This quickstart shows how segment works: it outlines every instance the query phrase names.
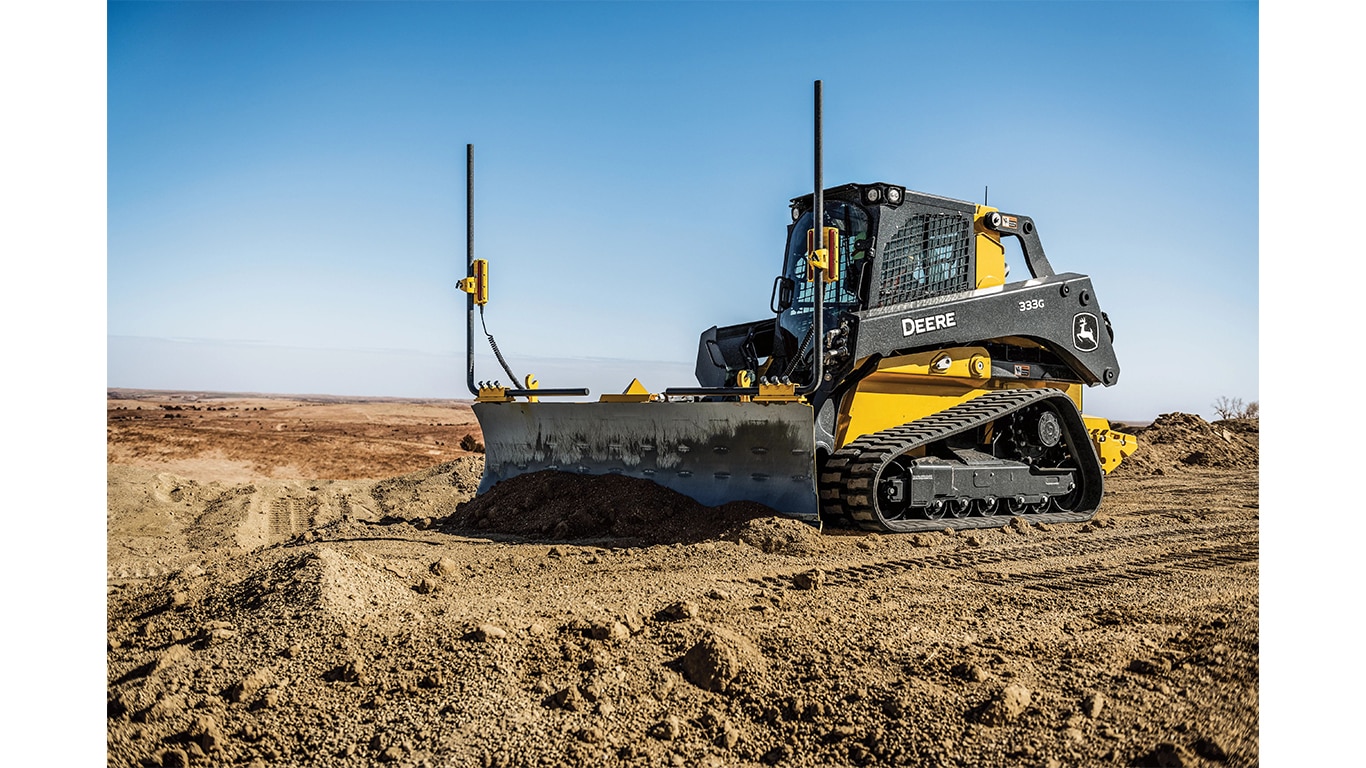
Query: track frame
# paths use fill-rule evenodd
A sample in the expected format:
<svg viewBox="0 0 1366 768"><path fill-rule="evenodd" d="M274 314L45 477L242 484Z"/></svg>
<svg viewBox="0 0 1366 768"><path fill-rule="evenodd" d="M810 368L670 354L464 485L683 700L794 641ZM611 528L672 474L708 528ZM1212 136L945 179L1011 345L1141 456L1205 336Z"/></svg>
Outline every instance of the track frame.
<svg viewBox="0 0 1366 768"><path fill-rule="evenodd" d="M987 393L908 424L864 435L840 448L828 458L819 472L818 483L823 516L847 519L865 529L898 533L1004 527L1021 515L1031 522L1083 522L1093 517L1103 495L1103 471L1079 411L1066 393L1050 388L1001 390ZM1062 428L1061 439L1074 462L1074 489L1067 495L1070 511L1045 511L1057 505L1035 503L1035 482L1016 490L1007 483L997 486L1002 507L1007 507L1006 499L1024 496L1028 502L990 516L943 516L937 519L890 518L879 510L878 495L881 483L908 469L902 459L915 450L968 433L1032 407L1047 407L1057 414ZM1010 457L997 457L1027 470L1032 477L1049 474L1051 469L1031 467Z"/></svg>

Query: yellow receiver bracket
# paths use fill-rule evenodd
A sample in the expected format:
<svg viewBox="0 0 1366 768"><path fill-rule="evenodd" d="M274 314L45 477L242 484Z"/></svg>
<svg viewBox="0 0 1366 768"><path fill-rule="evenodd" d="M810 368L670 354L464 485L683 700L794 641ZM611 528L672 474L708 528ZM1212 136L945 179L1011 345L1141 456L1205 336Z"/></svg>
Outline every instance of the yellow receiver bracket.
<svg viewBox="0 0 1366 768"><path fill-rule="evenodd" d="M822 248L815 248L815 229L807 230L807 258L808 266L806 278L808 282L815 280L815 271L819 269L824 270L824 283L836 282L839 278L839 229L832 227L824 227Z"/></svg>
<svg viewBox="0 0 1366 768"><path fill-rule="evenodd" d="M524 379L524 388L528 390L534 390L539 388L539 381L531 374L527 374ZM534 403L539 402L539 397L532 395L527 397L528 401Z"/></svg>
<svg viewBox="0 0 1366 768"><path fill-rule="evenodd" d="M488 267L488 261L481 259L476 259L472 265L473 275L458 281L459 290L473 295L475 304L481 306L488 303L488 286L489 282Z"/></svg>
<svg viewBox="0 0 1366 768"><path fill-rule="evenodd" d="M656 396L649 392L637 378L634 378L622 394L606 394L600 395L599 402L616 403L649 402Z"/></svg>

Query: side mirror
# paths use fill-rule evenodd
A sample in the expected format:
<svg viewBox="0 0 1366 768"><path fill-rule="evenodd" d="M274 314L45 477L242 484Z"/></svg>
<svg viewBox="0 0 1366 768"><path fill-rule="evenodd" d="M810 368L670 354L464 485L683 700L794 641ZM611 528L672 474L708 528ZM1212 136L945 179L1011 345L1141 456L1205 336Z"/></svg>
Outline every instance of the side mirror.
<svg viewBox="0 0 1366 768"><path fill-rule="evenodd" d="M853 282L845 289L857 296L862 307L867 307L870 302L871 285L873 272L871 259L865 258L856 262L853 271Z"/></svg>
<svg viewBox="0 0 1366 768"><path fill-rule="evenodd" d="M795 287L795 281L785 276L778 276L774 282L770 303L770 308L776 315L792 306Z"/></svg>

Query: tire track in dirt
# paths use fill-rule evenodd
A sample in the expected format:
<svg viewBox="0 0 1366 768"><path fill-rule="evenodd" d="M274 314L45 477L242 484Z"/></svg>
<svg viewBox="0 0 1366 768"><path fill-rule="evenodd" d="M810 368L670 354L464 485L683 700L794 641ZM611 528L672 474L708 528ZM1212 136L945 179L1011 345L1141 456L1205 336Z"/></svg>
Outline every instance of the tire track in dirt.
<svg viewBox="0 0 1366 768"><path fill-rule="evenodd" d="M1228 566L1257 561L1259 548L1257 540L1242 540L1248 535L1257 535L1257 524L1253 522L1211 524L1180 532L1161 530L1123 532L1084 539L1072 538L1025 544L1002 550L957 551L942 554L877 561L825 571L823 581L828 587L856 586L919 569L937 569L949 571L977 571L971 578L988 583L1035 581L1043 582L1069 580L1095 586L1129 580L1161 576L1171 569L1202 570L1212 566ZM1036 563L1059 557L1113 556L1116 549L1138 549L1146 546L1161 546L1164 553L1130 561L1118 567L1102 563L1077 564L1018 573L982 575L981 568L1022 563ZM766 588L783 588L792 583L796 573L762 575L748 579L749 583ZM1176 548L1191 543L1207 545L1184 551Z"/></svg>
<svg viewBox="0 0 1366 768"><path fill-rule="evenodd" d="M1259 556L1257 542L1235 542L1188 552L1170 552L1140 560L1117 569L1099 564L1043 570L1037 573L1011 574L1011 582L1038 581L1042 583L1024 585L1026 589L1043 590L1069 590L1077 586L1100 587L1110 586L1125 581L1167 577L1174 570L1207 571L1212 568L1227 568L1246 563L1256 563ZM990 579L977 579L989 582L995 581Z"/></svg>
<svg viewBox="0 0 1366 768"><path fill-rule="evenodd" d="M313 528L318 524L319 519L320 501L316 495L303 496L287 495L273 499L269 506L269 531L272 536L291 536ZM329 523L334 516L329 514L326 519Z"/></svg>

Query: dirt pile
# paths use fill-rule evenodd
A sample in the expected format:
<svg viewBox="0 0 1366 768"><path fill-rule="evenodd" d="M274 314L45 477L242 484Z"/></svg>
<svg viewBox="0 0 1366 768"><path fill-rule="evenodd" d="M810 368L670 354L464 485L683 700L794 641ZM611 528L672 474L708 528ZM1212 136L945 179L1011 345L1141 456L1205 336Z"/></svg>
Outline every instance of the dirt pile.
<svg viewBox="0 0 1366 768"><path fill-rule="evenodd" d="M1255 419L1227 419L1209 423L1197 415L1176 412L1159 416L1151 425L1138 432L1139 446L1115 471L1116 475L1150 476L1195 469L1225 469L1256 468L1259 463L1259 422Z"/></svg>
<svg viewBox="0 0 1366 768"><path fill-rule="evenodd" d="M460 503L473 498L478 489L483 471L483 456L471 455L438 465L430 469L380 481L370 488L370 495L376 500L383 515L408 520L445 517L453 512Z"/></svg>
<svg viewBox="0 0 1366 768"><path fill-rule="evenodd" d="M742 542L769 553L809 554L820 550L820 534L809 525L779 516L772 508L753 502L733 502L710 508L688 497L645 480L617 475L587 476L547 470L503 480L484 495L464 503L441 524L446 530L506 534L561 540L614 539L618 545L697 542L712 539Z"/></svg>

